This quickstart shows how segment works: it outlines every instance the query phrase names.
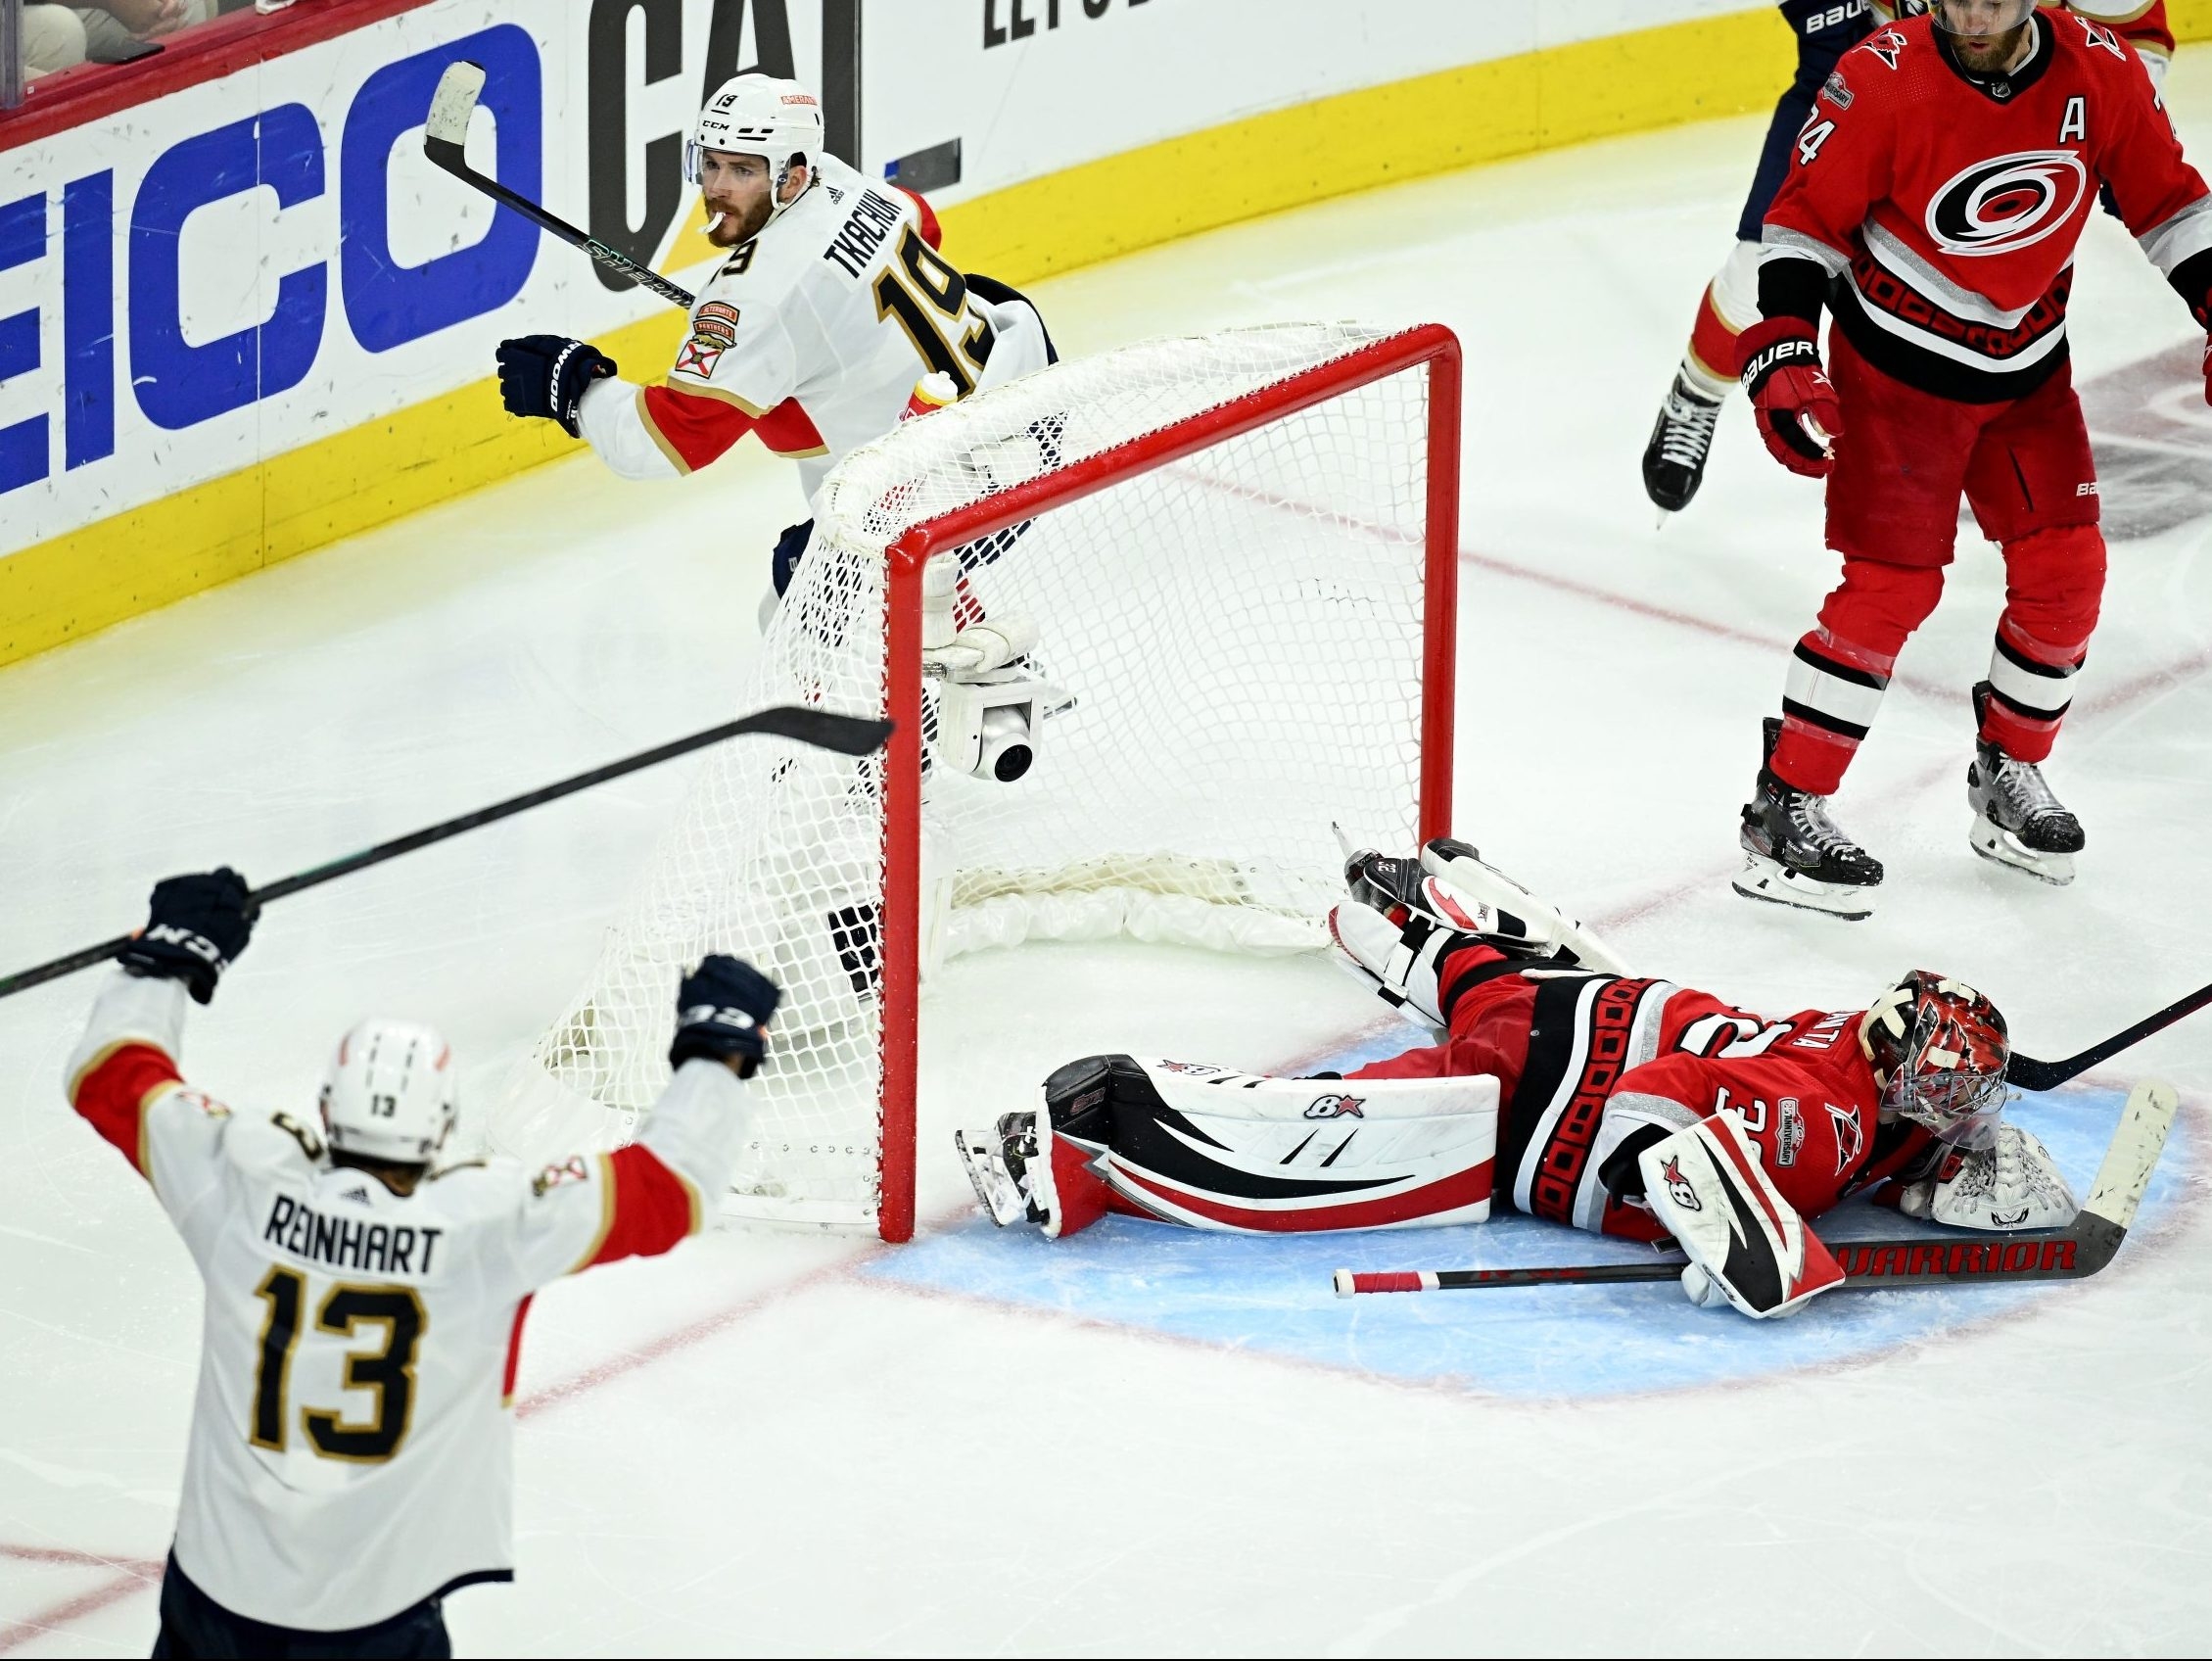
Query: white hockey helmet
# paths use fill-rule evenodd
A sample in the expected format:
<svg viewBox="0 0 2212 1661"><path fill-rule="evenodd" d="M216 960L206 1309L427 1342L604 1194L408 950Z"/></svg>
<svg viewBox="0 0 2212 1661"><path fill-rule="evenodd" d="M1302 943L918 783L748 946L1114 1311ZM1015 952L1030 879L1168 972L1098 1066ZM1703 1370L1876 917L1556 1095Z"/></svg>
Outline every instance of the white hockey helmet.
<svg viewBox="0 0 2212 1661"><path fill-rule="evenodd" d="M428 1163L446 1141L456 1117L456 1078L449 1045L436 1029L419 1023L368 1019L343 1037L320 1091L320 1110L328 1144L332 1150L377 1160L407 1163Z"/></svg>
<svg viewBox="0 0 2212 1661"><path fill-rule="evenodd" d="M684 154L685 178L695 186L701 181L704 151L760 156L767 161L771 174L770 221L792 205L779 200L790 166L796 162L817 172L825 137L819 98L796 80L750 72L728 79L707 101L694 123Z"/></svg>

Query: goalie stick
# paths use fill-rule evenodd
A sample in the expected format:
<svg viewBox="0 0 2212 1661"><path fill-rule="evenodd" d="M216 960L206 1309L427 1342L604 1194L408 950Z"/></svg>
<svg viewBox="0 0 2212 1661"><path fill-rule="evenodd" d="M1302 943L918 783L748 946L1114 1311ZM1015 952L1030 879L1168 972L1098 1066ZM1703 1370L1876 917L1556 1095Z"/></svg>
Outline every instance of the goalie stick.
<svg viewBox="0 0 2212 1661"><path fill-rule="evenodd" d="M2016 1053L2008 1060L2005 1075L2008 1081L2033 1092L2053 1088L2138 1042L2212 1003L2212 983L2199 988L2108 1038L2073 1056L2049 1063Z"/></svg>
<svg viewBox="0 0 2212 1661"><path fill-rule="evenodd" d="M689 311L697 299L692 293L468 166L463 152L469 124L487 77L483 67L465 60L448 64L435 90L426 123L424 149L429 161L500 204L523 215L547 233L575 247L632 282Z"/></svg>
<svg viewBox="0 0 2212 1661"><path fill-rule="evenodd" d="M711 728L291 876L252 891L248 900L257 905L283 898L673 758L741 736L766 735L855 758L878 751L893 729L890 721L848 716L798 706L774 707ZM128 933L0 979L1 998L112 959L137 936Z"/></svg>
<svg viewBox="0 0 2212 1661"><path fill-rule="evenodd" d="M2133 1222L2178 1109L2178 1094L2172 1085L2144 1080L2130 1093L2087 1202L2068 1228L2011 1232L1953 1231L1944 1235L1826 1243L1846 1273L1843 1288L1867 1290L1899 1286L1982 1284L2080 1278L2098 1272L2110 1261ZM1686 1260L1678 1257L1644 1262L1505 1268L1369 1272L1339 1269L1334 1278L1337 1295L1675 1280Z"/></svg>

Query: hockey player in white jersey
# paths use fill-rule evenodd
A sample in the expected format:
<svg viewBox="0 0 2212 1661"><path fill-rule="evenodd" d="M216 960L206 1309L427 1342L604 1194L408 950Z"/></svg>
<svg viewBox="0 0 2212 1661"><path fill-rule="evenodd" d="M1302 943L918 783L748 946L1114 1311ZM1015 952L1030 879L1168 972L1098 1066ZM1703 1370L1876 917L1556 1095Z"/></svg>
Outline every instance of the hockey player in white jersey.
<svg viewBox="0 0 2212 1661"><path fill-rule="evenodd" d="M367 1020L341 1040L316 1114L237 1112L183 1082L178 1066L187 993L204 1005L252 931L247 884L229 870L168 878L154 888L151 920L102 990L66 1076L71 1104L148 1179L207 1283L202 1354L178 1521L163 1587L157 1656L447 1656L441 1598L463 1584L513 1579L510 1404L525 1316L539 1287L600 1262L665 1252L701 1228L709 1197L727 1186L752 1120L744 1080L761 1060L777 989L737 960L710 956L681 986L673 1079L636 1141L611 1155L571 1159L532 1179L509 1160L437 1164L455 1115L454 1066L446 1042L429 1026Z"/></svg>
<svg viewBox="0 0 2212 1661"><path fill-rule="evenodd" d="M797 461L810 502L828 472L851 451L885 435L918 406L918 382L939 375L957 398L1041 368L1056 356L1034 306L1007 285L959 270L941 255L936 215L922 197L867 176L825 152L820 103L797 81L749 72L726 82L703 108L686 148L686 170L709 211L708 239L730 253L692 307L689 331L664 380L643 386L617 378L617 364L588 343L552 335L502 342L497 357L505 407L516 415L555 419L625 478L648 480L684 476L712 462L751 431L772 451ZM773 582L781 595L811 534L811 521L785 530L776 551Z"/></svg>

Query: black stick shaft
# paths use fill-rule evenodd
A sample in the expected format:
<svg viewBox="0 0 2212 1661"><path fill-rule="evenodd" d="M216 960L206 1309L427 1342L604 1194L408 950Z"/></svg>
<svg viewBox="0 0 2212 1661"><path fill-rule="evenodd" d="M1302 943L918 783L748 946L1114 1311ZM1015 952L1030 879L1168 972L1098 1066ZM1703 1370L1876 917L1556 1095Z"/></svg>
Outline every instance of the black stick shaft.
<svg viewBox="0 0 2212 1661"><path fill-rule="evenodd" d="M2091 1216L2073 1228L2006 1233L1981 1232L1829 1243L1845 1274L1845 1288L1868 1290L1897 1286L2004 1283L2074 1278L2096 1272L2110 1259L2126 1230L2104 1219ZM1641 1262L1421 1271L1339 1272L1340 1293L1501 1289L1552 1285L1646 1283L1676 1280L1685 1259L1671 1258Z"/></svg>
<svg viewBox="0 0 2212 1661"><path fill-rule="evenodd" d="M2018 1054L2013 1055L2006 1068L2006 1079L2034 1092L2052 1088L2212 1003L2212 983L2199 988L2108 1038L2073 1056L2052 1063Z"/></svg>
<svg viewBox="0 0 2212 1661"><path fill-rule="evenodd" d="M253 891L250 899L259 904L283 898L651 766L739 736L762 733L857 758L880 748L892 729L889 721L845 716L794 706L777 706L683 737L294 875ZM110 960L128 946L136 935L124 934L0 979L0 998Z"/></svg>
<svg viewBox="0 0 2212 1661"><path fill-rule="evenodd" d="M627 279L688 311L697 298L689 291L550 213L538 204L469 166L460 144L426 136L425 153L434 164L535 223L543 231L575 247Z"/></svg>

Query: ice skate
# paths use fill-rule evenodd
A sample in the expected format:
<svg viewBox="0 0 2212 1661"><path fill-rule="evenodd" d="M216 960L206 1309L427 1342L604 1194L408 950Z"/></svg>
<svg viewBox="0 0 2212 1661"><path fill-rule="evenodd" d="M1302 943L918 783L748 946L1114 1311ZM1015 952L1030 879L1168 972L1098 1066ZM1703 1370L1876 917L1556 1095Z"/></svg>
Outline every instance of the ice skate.
<svg viewBox="0 0 2212 1661"><path fill-rule="evenodd" d="M1417 912L1452 929L1476 934L1504 949L1613 973L1626 973L1624 964L1593 933L1482 860L1474 846L1456 838L1442 837L1428 841L1418 859L1388 857L1370 850L1346 850L1346 884L1354 901L1387 913L1398 907Z"/></svg>
<svg viewBox="0 0 2212 1661"><path fill-rule="evenodd" d="M997 1227L1005 1227L1020 1221L1042 1222L1043 1210L1033 1202L1028 1163L1037 1154L1036 1115L1032 1111L1002 1115L994 1131L956 1131L955 1146L983 1209Z"/></svg>
<svg viewBox="0 0 2212 1661"><path fill-rule="evenodd" d="M2074 856L2086 845L2086 836L2075 815L2058 802L2035 764L2014 760L1990 743L1979 743L1967 775L1967 796L1975 816L1969 834L1970 845L1982 858L2020 870L2054 885L2067 885L2074 879Z"/></svg>
<svg viewBox="0 0 2212 1661"><path fill-rule="evenodd" d="M1733 878L1733 888L1745 897L1803 908L1857 922L1872 915L1874 891L1884 877L1883 866L1828 819L1825 798L1788 785L1762 763L1756 798L1743 807L1740 843L1746 855L1746 868ZM1782 723L1770 717L1765 723L1765 756L1770 759Z"/></svg>
<svg viewBox="0 0 2212 1661"><path fill-rule="evenodd" d="M1682 510L1694 498L1700 486L1721 407L1720 402L1700 393L1679 370L1660 410L1642 458L1642 476L1647 495L1664 516Z"/></svg>

